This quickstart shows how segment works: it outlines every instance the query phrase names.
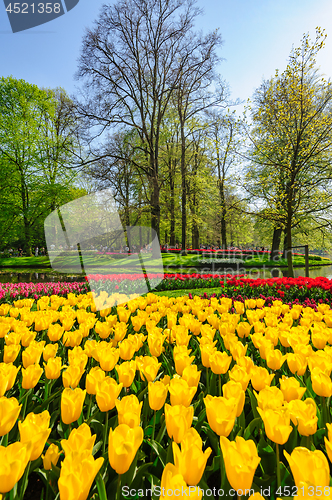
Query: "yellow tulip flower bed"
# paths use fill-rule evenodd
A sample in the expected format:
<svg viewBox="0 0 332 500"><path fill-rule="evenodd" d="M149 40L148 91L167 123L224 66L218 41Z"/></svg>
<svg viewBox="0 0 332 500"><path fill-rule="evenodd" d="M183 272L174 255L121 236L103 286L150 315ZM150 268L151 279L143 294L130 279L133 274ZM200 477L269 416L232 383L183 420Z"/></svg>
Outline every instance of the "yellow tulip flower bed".
<svg viewBox="0 0 332 500"><path fill-rule="evenodd" d="M268 307L263 299L248 299L243 302L225 298L168 298L149 294L145 297L134 297L118 306L105 293L97 298L88 294L42 297L37 301L26 299L0 305L0 492L6 500L23 500L39 479L43 485L38 497L43 500L102 500L144 498L232 498L236 497L273 498L330 498L330 461L332 457L332 432L330 402L332 391L332 311L328 304L319 304L316 309L297 304L290 306L277 299Z"/></svg>

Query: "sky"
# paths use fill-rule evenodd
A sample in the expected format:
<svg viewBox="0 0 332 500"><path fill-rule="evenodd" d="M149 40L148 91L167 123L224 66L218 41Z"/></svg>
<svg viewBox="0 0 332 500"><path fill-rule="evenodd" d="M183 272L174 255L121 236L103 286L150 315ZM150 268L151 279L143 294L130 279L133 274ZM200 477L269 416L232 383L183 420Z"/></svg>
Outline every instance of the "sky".
<svg viewBox="0 0 332 500"><path fill-rule="evenodd" d="M281 71L285 68L292 46L300 47L302 35L308 31L314 40L316 25L325 29L328 36L325 47L318 56L317 61L322 73L328 77L332 77L332 0L198 0L196 4L204 10L204 15L197 19L196 28L204 33L219 28L224 43L218 54L225 59L219 64L218 72L229 84L232 99L248 100L264 78L272 77L277 68ZM74 79L85 29L93 26L93 21L98 17L101 6L108 0L80 0L78 5L64 15L38 27L12 34L4 3L0 0L0 39L1 43L0 60L1 76L12 76L45 88L63 87L70 95L76 93L79 83Z"/></svg>

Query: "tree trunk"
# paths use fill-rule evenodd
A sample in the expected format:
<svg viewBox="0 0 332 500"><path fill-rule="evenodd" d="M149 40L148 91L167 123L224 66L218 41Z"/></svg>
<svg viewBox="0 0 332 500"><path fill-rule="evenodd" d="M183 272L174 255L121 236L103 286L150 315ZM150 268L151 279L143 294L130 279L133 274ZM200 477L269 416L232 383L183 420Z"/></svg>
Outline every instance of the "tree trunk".
<svg viewBox="0 0 332 500"><path fill-rule="evenodd" d="M197 203L196 198L195 192L194 191L192 206L192 234L192 249L198 249L199 247L199 228L197 222L196 203Z"/></svg>
<svg viewBox="0 0 332 500"><path fill-rule="evenodd" d="M181 124L181 170L182 192L182 198L181 196L182 204L182 240L181 244L182 248L182 252L185 256L186 252L186 236L187 216L186 212L187 206L187 201L186 178L186 174L185 151L185 141L184 126L185 125Z"/></svg>
<svg viewBox="0 0 332 500"><path fill-rule="evenodd" d="M169 173L170 183L170 247L174 248L175 244L175 185L173 172L171 162L170 163ZM175 168L174 171L175 173Z"/></svg>
<svg viewBox="0 0 332 500"><path fill-rule="evenodd" d="M221 207L221 245L223 249L227 249L227 242L226 223L226 216L227 212L225 199L224 186L223 181L220 186Z"/></svg>
<svg viewBox="0 0 332 500"><path fill-rule="evenodd" d="M287 224L286 228L287 236L287 255L288 273L288 277L294 278L294 272L292 260L292 212L293 194L293 190L294 189L290 188L287 203Z"/></svg>
<svg viewBox="0 0 332 500"><path fill-rule="evenodd" d="M28 256L33 256L31 246L30 226L29 222L25 216L23 217L24 221L24 232L25 240L24 244L25 250Z"/></svg>
<svg viewBox="0 0 332 500"><path fill-rule="evenodd" d="M154 158L152 159L154 168L153 169L154 174L151 180L152 182L151 205L151 227L155 232L158 238L158 241L160 241L160 205L159 201L160 193L158 178L158 172L156 171L156 167ZM158 258L158 253L156 252L157 246L153 244L153 253L152 258Z"/></svg>
<svg viewBox="0 0 332 500"><path fill-rule="evenodd" d="M272 245L270 256L270 260L274 261L278 261L279 259L279 251L281 239L282 230L283 229L274 227Z"/></svg>
<svg viewBox="0 0 332 500"><path fill-rule="evenodd" d="M287 259L287 231L285 227L284 232L283 249L282 259Z"/></svg>

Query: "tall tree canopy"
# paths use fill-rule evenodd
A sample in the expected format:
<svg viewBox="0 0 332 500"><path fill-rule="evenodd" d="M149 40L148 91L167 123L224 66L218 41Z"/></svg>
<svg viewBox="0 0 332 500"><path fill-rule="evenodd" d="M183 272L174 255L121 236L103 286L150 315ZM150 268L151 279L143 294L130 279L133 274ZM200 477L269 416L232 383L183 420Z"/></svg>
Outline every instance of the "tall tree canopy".
<svg viewBox="0 0 332 500"><path fill-rule="evenodd" d="M316 65L316 54L323 48L326 35L317 27L315 42L311 42L308 33L303 36L301 47L292 50L287 67L283 73L276 72L275 77L263 82L254 95L252 111L251 162L247 178L247 188L265 203L264 216L270 218L276 230L284 229L286 236L286 244L288 249L292 248L292 228L296 227L307 214L319 216L332 206L331 165L332 141L332 83L319 75ZM288 250L287 254L289 275L293 277L292 256Z"/></svg>
<svg viewBox="0 0 332 500"><path fill-rule="evenodd" d="M99 133L108 126L134 127L138 132L141 139L141 148L145 154L145 162L141 166L149 182L151 214L151 225L159 237L160 216L159 144L163 117L176 90L186 81L185 93L198 91L210 77L209 72L216 60L214 49L220 42L220 35L216 31L203 38L192 31L195 18L200 14L193 0L121 0L110 6L103 6L101 14L93 29L87 31L83 44L78 73L78 77L84 79L86 84L86 100L80 109L93 125L99 126ZM200 74L201 85L198 78Z"/></svg>
<svg viewBox="0 0 332 500"><path fill-rule="evenodd" d="M65 102L69 100L63 91L43 90L24 81L9 77L0 79L0 159L2 180L0 190L1 226L0 233L3 245L8 240L24 246L25 252L30 253L34 238L32 234L38 232L38 237L43 238L43 225L45 217L57 207L75 197L71 184L74 173L66 171L75 147L73 131L69 125L68 111L64 112Z"/></svg>

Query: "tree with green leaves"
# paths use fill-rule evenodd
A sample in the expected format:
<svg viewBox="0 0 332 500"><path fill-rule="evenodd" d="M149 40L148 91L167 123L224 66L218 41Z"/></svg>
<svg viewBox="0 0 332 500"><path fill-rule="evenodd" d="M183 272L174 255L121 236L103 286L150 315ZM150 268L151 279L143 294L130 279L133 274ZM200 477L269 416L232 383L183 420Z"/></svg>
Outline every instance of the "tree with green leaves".
<svg viewBox="0 0 332 500"><path fill-rule="evenodd" d="M263 81L262 85L255 92L251 109L252 122L250 135L251 145L250 158L251 164L248 170L246 183L248 189L260 199L265 217L269 217L275 228L285 230L287 249L292 248L292 230L299 225L305 216L319 217L332 206L331 165L332 141L332 83L319 74L316 65L316 55L323 47L326 36L323 30L317 28L315 41L311 41L308 34L303 35L301 47L292 49L287 67L283 73L276 72L275 76L269 80ZM293 276L292 253L288 250L287 255L289 276Z"/></svg>
<svg viewBox="0 0 332 500"><path fill-rule="evenodd" d="M43 90L24 81L9 77L0 79L0 159L2 178L0 193L1 218L4 223L1 227L1 236L4 243L18 242L30 255L35 233L40 236L45 217L58 206L72 199L74 192L72 184L73 174L67 175L66 167L69 163L73 144L68 138L68 128L64 123L59 108L61 100L56 98L56 94L49 90Z"/></svg>

